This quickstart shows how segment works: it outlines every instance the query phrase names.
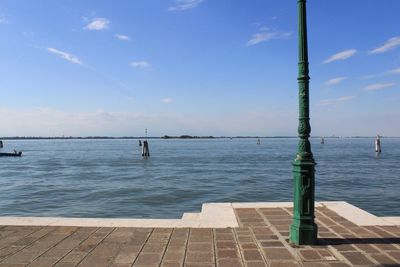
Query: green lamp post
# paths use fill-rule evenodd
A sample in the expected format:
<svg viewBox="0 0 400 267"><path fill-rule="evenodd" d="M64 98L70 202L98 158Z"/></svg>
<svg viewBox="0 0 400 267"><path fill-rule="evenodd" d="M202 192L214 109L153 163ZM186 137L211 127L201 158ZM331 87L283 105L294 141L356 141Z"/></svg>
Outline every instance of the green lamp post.
<svg viewBox="0 0 400 267"><path fill-rule="evenodd" d="M307 33L306 8L306 0L298 0L299 30L299 61L298 65L299 73L298 79L299 93L299 121L298 132L300 140L299 139L297 155L293 163L294 191L293 224L290 227L290 242L297 245L311 245L317 243L317 226L314 221L314 195L315 187L314 168L315 164L311 150L311 146L309 140L311 129L309 121L309 79Z"/></svg>

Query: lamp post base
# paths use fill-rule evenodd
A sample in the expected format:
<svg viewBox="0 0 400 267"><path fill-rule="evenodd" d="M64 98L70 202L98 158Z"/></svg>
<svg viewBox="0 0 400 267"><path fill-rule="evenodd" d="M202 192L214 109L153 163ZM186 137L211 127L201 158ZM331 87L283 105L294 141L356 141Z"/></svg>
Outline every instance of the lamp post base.
<svg viewBox="0 0 400 267"><path fill-rule="evenodd" d="M292 244L299 245L315 245L317 242L317 238L318 228L316 224L312 222L310 223L312 224L302 223L299 221L295 221L290 227L290 241Z"/></svg>
<svg viewBox="0 0 400 267"><path fill-rule="evenodd" d="M311 245L316 244L317 238L318 228L314 220L315 215L314 208L314 193L315 187L314 180L315 182L314 174L315 172L314 168L315 164L311 154L308 159L303 159L299 154L293 164L294 186L294 197L293 218L293 222L290 228L290 242L296 245Z"/></svg>

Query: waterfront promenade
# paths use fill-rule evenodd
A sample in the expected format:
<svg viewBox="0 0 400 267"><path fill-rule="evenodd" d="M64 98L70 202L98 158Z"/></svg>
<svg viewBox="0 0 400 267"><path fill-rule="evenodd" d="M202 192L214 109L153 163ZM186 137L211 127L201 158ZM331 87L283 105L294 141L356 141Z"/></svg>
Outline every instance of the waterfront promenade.
<svg viewBox="0 0 400 267"><path fill-rule="evenodd" d="M246 266L250 267L263 266L330 266L334 267L347 266L400 266L400 217L377 217L344 202L321 202L316 204L316 219L319 229L319 245L295 247L288 244L288 229L291 222L291 203L240 203L208 204L204 205L201 213L185 214L181 220L89 219L24 218L0 218L0 266L172 266L218 266L223 267Z"/></svg>

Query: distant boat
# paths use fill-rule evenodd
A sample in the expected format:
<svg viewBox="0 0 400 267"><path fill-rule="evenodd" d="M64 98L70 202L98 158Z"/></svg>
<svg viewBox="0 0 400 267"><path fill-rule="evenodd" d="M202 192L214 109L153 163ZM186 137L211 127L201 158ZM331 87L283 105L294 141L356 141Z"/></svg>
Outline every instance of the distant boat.
<svg viewBox="0 0 400 267"><path fill-rule="evenodd" d="M20 157L22 156L22 152L15 152L11 153L0 153L0 157Z"/></svg>

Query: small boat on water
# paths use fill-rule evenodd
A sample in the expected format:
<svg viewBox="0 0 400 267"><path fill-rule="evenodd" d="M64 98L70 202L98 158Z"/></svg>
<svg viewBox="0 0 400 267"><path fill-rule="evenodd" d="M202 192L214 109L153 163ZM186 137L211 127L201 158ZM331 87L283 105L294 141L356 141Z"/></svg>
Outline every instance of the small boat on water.
<svg viewBox="0 0 400 267"><path fill-rule="evenodd" d="M22 152L21 151L19 152L16 151L12 153L0 153L0 157L20 157L22 156Z"/></svg>

